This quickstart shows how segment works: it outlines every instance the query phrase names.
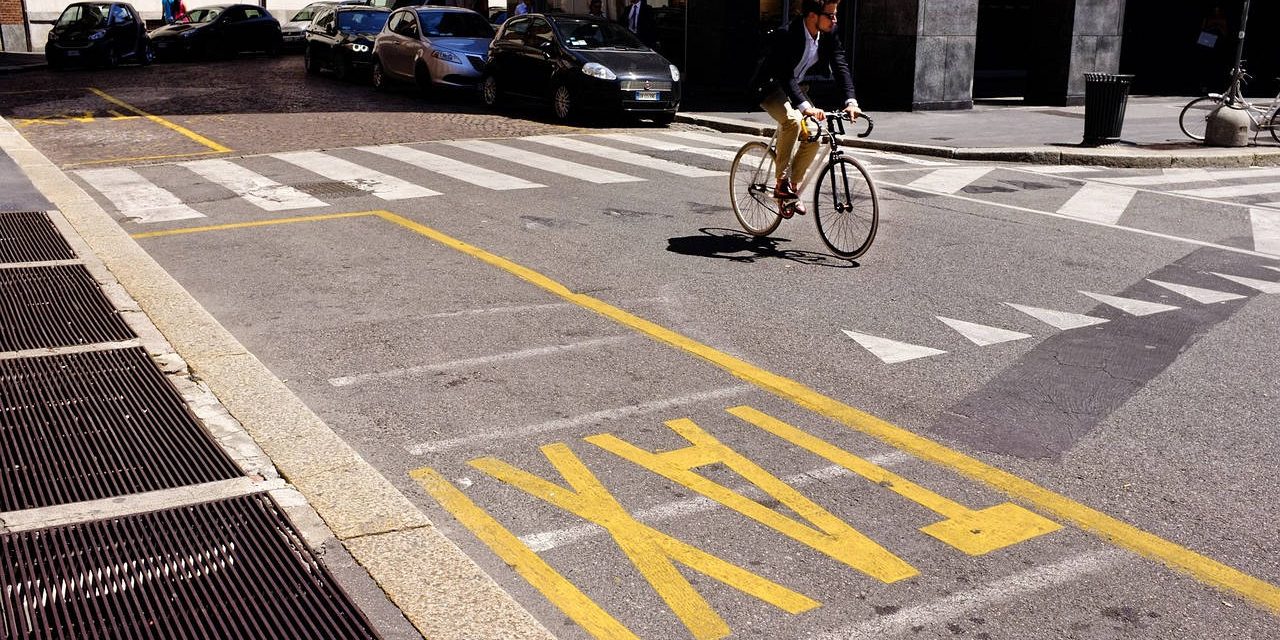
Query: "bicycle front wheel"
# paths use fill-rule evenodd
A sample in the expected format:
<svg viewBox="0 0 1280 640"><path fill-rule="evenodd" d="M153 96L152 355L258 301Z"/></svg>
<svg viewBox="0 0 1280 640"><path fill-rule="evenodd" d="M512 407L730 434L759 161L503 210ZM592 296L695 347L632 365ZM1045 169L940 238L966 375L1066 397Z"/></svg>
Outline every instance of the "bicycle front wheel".
<svg viewBox="0 0 1280 640"><path fill-rule="evenodd" d="M1193 140L1200 141L1204 140L1207 127L1207 121L1210 114L1222 104L1221 100L1208 97L1203 97L1191 101L1183 109L1179 117L1179 125L1184 134Z"/></svg>
<svg viewBox="0 0 1280 640"><path fill-rule="evenodd" d="M744 230L755 236L764 236L774 231L781 222L781 217L777 214L776 205L772 197L773 182L775 178L776 153L766 143L754 141L746 144L739 150L733 162L729 179L732 205L736 217Z"/></svg>
<svg viewBox="0 0 1280 640"><path fill-rule="evenodd" d="M1277 111L1272 117L1269 124L1270 126L1270 135L1278 142L1280 142L1280 130L1277 129L1280 127L1280 111Z"/></svg>
<svg viewBox="0 0 1280 640"><path fill-rule="evenodd" d="M854 159L842 157L827 165L822 171L815 189L813 208L814 219L823 242L837 255L852 259L863 255L871 246L878 228L878 197L875 185L866 169Z"/></svg>

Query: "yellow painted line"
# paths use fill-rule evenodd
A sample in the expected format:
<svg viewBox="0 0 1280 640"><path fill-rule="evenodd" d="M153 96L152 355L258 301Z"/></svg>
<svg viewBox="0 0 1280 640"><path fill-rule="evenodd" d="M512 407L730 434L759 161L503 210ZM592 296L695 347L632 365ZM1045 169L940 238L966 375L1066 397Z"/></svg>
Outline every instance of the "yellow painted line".
<svg viewBox="0 0 1280 640"><path fill-rule="evenodd" d="M626 640L639 638L530 549L516 536L478 506L434 469L420 468L408 474L423 486L426 491L495 553L566 615L595 638Z"/></svg>
<svg viewBox="0 0 1280 640"><path fill-rule="evenodd" d="M101 164L114 163L135 162L193 157L218 154L223 152L217 151L203 151L178 154L144 156L111 158L65 164L60 167L66 169ZM136 116L127 116L123 119L136 118Z"/></svg>
<svg viewBox="0 0 1280 640"><path fill-rule="evenodd" d="M132 234L131 238L140 239L217 231L269 226L284 224L311 222L347 218L379 216L384 212L376 211L326 214L238 223L181 228Z"/></svg>
<svg viewBox="0 0 1280 640"><path fill-rule="evenodd" d="M159 116L152 115L118 99L94 87L88 87L89 90L105 100L145 118L155 123L170 129L196 142L209 148L215 152L231 152L230 148L226 147Z"/></svg>

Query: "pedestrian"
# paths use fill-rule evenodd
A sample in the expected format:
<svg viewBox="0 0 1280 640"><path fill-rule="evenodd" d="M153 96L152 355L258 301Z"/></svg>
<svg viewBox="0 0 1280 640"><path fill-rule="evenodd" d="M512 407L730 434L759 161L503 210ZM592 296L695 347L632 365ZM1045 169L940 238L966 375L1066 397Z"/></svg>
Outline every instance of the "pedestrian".
<svg viewBox="0 0 1280 640"><path fill-rule="evenodd" d="M589 4L588 15L594 17L605 18L602 6L602 0L591 0Z"/></svg>
<svg viewBox="0 0 1280 640"><path fill-rule="evenodd" d="M656 25L652 10L646 0L632 0L632 4L628 10L623 24L630 30L646 45L652 47L656 44Z"/></svg>
<svg viewBox="0 0 1280 640"><path fill-rule="evenodd" d="M1228 63L1229 46L1225 39L1230 27L1224 12L1220 5L1215 5L1202 21L1201 30L1197 40L1198 49L1200 94L1223 89L1231 61Z"/></svg>
<svg viewBox="0 0 1280 640"><path fill-rule="evenodd" d="M515 9L515 15L524 15L529 13L530 8L526 0L518 0Z"/></svg>

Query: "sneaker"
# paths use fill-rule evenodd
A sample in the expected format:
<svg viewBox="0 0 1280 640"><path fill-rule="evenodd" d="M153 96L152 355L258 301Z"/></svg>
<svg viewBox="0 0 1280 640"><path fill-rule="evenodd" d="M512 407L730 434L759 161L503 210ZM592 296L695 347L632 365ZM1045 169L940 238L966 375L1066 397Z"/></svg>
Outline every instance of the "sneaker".
<svg viewBox="0 0 1280 640"><path fill-rule="evenodd" d="M790 201L787 206L790 212L788 218L793 214L806 215L806 210L798 199Z"/></svg>
<svg viewBox="0 0 1280 640"><path fill-rule="evenodd" d="M798 194L795 190L793 183L787 178L782 178L777 181L774 192L774 197L778 199L793 200L798 198Z"/></svg>

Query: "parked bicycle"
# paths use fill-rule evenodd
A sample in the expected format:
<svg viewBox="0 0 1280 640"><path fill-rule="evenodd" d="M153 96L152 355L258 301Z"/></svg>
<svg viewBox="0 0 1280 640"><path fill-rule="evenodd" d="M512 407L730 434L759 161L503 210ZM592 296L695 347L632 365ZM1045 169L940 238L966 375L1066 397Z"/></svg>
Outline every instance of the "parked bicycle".
<svg viewBox="0 0 1280 640"><path fill-rule="evenodd" d="M1220 94L1214 93L1193 100L1184 107L1179 117L1179 124L1184 134L1194 140L1204 141L1208 119L1212 112L1223 105L1242 110L1247 114L1252 122L1252 130L1256 132L1268 130L1276 141L1280 143L1280 93L1263 109L1251 103L1243 96L1243 87L1252 77L1241 66L1233 70L1231 83L1225 92Z"/></svg>
<svg viewBox="0 0 1280 640"><path fill-rule="evenodd" d="M813 193L812 212L820 237L829 249L841 257L852 259L861 256L870 248L878 228L878 198L876 186L865 166L855 158L844 155L839 138L844 134L848 116L844 111L826 112L825 127L811 119L809 142L817 141L828 147L827 161L818 176ZM782 221L773 193L775 174L777 131L769 142L751 141L742 146L733 161L729 183L733 210L741 226L753 236L765 236L773 232ZM866 130L856 135L860 138L868 137L874 127L873 121L864 114L858 117L866 122ZM796 191L803 195L814 172L810 171Z"/></svg>

